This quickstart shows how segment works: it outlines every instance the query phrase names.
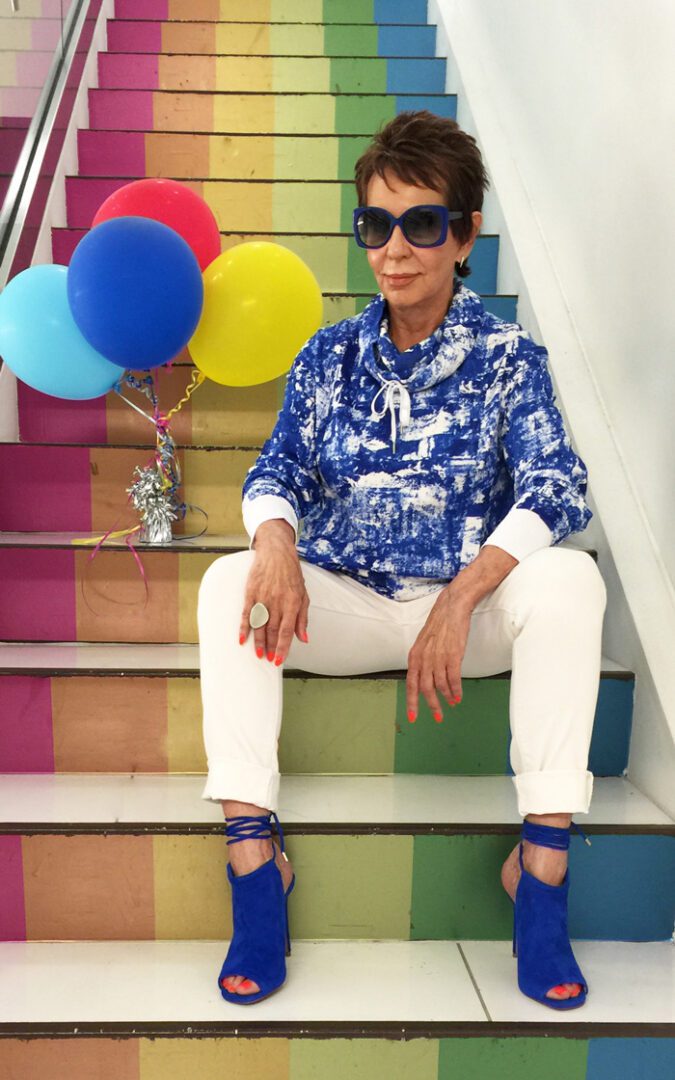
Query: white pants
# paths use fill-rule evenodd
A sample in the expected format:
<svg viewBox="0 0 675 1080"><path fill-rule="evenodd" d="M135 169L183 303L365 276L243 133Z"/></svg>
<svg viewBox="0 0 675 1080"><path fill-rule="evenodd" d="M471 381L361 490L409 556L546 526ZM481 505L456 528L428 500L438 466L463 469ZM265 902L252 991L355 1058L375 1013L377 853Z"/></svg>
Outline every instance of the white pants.
<svg viewBox="0 0 675 1080"><path fill-rule="evenodd" d="M462 677L481 677L512 670L510 694L511 760L520 814L588 813L594 777L586 768L600 679L602 626L606 602L606 587L593 558L583 551L553 547L536 551L514 567L504 580L474 608L461 671ZM256 656L252 630L244 646L238 644L247 578L256 553L249 550L220 557L207 569L200 587L198 610L204 737L209 772L202 798L250 802L268 810L278 810L279 778L277 748L282 718L282 667ZM300 560L309 601L307 644L294 636L285 663L292 668L328 675L345 675L407 668L409 652L439 594L403 601L392 600L343 574Z"/></svg>

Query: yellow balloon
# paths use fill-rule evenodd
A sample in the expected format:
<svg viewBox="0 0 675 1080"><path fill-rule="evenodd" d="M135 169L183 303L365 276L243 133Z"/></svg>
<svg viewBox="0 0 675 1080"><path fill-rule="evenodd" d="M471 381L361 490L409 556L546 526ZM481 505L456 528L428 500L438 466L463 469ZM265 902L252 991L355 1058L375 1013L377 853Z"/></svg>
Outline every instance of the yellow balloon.
<svg viewBox="0 0 675 1080"><path fill-rule="evenodd" d="M187 347L194 363L207 377L220 384L232 386L250 386L269 381L288 371L296 354L305 342L321 326L323 311L321 290L312 272L298 255L281 245L264 241L253 241L240 244L222 253L203 271L204 301L201 319Z"/></svg>

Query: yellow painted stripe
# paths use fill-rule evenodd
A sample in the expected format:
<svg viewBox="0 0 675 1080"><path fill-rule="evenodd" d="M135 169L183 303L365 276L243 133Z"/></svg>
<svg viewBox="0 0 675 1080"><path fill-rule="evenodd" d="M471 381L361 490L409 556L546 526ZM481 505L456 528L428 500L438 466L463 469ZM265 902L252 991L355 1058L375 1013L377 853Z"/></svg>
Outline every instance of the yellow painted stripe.
<svg viewBox="0 0 675 1080"><path fill-rule="evenodd" d="M273 91L273 76L272 59L267 57L216 57L215 62L215 79L214 88L218 91L233 91L237 92L248 91L258 93Z"/></svg>
<svg viewBox="0 0 675 1080"><path fill-rule="evenodd" d="M228 95L213 95L210 99L213 104L213 130L220 132L240 133L271 132L275 130L275 100L274 96L226 94Z"/></svg>
<svg viewBox="0 0 675 1080"><path fill-rule="evenodd" d="M230 1036L210 1038L148 1038L139 1040L140 1080L183 1080L190 1075L204 1080L220 1080L224 1077L246 1078L246 1080L291 1080L290 1060L292 1040L285 1038L258 1037L254 1038L240 1038ZM108 1075L136 1077L136 1073L117 1067ZM302 1076L323 1075L310 1070L303 1071ZM95 1047L107 1040L88 1039ZM49 1072L49 1068L29 1074L37 1076ZM87 1080L96 1074L93 1068L86 1074ZM225 952L217 961L218 971ZM116 1063L120 1056L118 1051L113 1058ZM48 1040L36 1040L37 1046ZM215 986L216 971L214 975L214 993L218 992ZM33 1046L32 1041L20 1045ZM122 1041L119 1045L125 1046L127 1041ZM71 1080L80 1080L79 1075Z"/></svg>
<svg viewBox="0 0 675 1080"><path fill-rule="evenodd" d="M255 138L226 135L213 135L208 138L208 175L213 179L221 178L228 179L274 179L277 174L275 167L275 140L273 136L262 136Z"/></svg>
<svg viewBox="0 0 675 1080"><path fill-rule="evenodd" d="M220 0L220 22L237 21L268 22L272 21L271 6L271 0L233 0Z"/></svg>
<svg viewBox="0 0 675 1080"><path fill-rule="evenodd" d="M331 90L330 67L330 61L326 58L304 58L300 61L292 57L278 57L273 59L273 84L271 88L277 93L298 93L302 92L327 93Z"/></svg>
<svg viewBox="0 0 675 1080"><path fill-rule="evenodd" d="M276 227L273 220L273 184L249 184L237 182L230 183L221 181L203 183L202 197L207 201L215 216L221 231L272 232Z"/></svg>
<svg viewBox="0 0 675 1080"><path fill-rule="evenodd" d="M274 97L275 130L279 132L306 134L332 134L335 130L336 122L335 113L336 105L334 96L315 96L311 98L289 94Z"/></svg>
<svg viewBox="0 0 675 1080"><path fill-rule="evenodd" d="M216 46L214 51L220 54L266 55L270 54L270 26L260 23L242 24L230 23L232 24L222 23L216 26L215 42Z"/></svg>

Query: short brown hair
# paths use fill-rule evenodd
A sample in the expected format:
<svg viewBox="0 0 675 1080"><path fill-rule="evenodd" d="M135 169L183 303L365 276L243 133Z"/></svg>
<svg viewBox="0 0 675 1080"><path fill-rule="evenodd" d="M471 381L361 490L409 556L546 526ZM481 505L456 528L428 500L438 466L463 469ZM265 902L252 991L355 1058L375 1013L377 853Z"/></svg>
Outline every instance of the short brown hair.
<svg viewBox="0 0 675 1080"><path fill-rule="evenodd" d="M461 129L454 120L434 114L427 110L401 112L376 133L371 144L356 162L355 181L359 205L366 205L368 183L375 174L383 177L388 170L405 183L429 187L441 192L449 209L462 210L464 217L450 223L451 232L461 244L470 238L473 229L472 212L483 208L483 192L489 188L490 182L475 139ZM472 272L466 262L462 268L456 263L455 272L459 277L466 277Z"/></svg>

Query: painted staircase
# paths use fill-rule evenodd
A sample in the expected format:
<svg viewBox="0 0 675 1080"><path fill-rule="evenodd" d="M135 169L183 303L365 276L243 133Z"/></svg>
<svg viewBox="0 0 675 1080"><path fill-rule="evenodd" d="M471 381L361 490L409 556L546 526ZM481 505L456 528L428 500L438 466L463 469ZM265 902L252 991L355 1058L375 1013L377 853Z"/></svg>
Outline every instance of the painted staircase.
<svg viewBox="0 0 675 1080"><path fill-rule="evenodd" d="M435 725L424 702L416 726L405 720L405 671L381 672L337 679L286 669L279 812L298 879L289 907L293 947L287 983L279 994L246 1010L223 1002L215 982L232 931L221 808L200 798L206 766L202 743L195 616L198 581L215 557L249 546L241 521L241 485L276 419L285 379L234 389L206 382L173 422L188 501L209 511L208 535L142 553L148 591L123 543L109 542L93 561L72 539L128 524L125 492L134 468L150 457L152 428L115 396L82 404L51 399L19 384L21 444L0 444L3 497L0 507L0 815L0 1077L149 1080L232 1074L253 1079L482 1080L493 1077L593 1080L673 1077L672 942L675 847L673 822L626 778L635 677L608 658L604 660L589 765L596 777L592 812L580 822L593 846L572 837L570 925L576 955L592 989L582 1010L557 1014L519 994L511 949L512 905L499 884L499 869L521 830L509 764L509 675L463 680L464 701ZM208 200L219 221L224 249L253 237L278 240L305 258L323 288L327 323L361 310L375 289L364 255L349 239L353 164L378 125L403 109L423 107L454 117L456 104L420 0L117 0L90 105L90 128L78 133L79 175L66 178L67 227L53 230L53 261L66 263L105 196L133 178L165 175L186 181ZM470 285L499 316L516 318L516 297L495 295L499 237L483 235L474 247ZM162 405L173 406L191 377L188 355L158 375ZM202 527L197 516L183 524L186 536Z"/></svg>

